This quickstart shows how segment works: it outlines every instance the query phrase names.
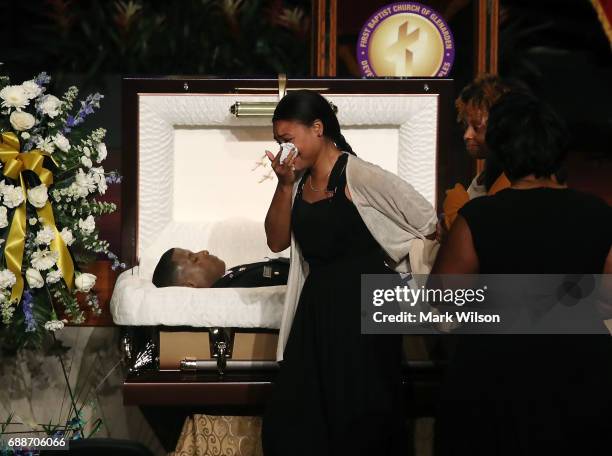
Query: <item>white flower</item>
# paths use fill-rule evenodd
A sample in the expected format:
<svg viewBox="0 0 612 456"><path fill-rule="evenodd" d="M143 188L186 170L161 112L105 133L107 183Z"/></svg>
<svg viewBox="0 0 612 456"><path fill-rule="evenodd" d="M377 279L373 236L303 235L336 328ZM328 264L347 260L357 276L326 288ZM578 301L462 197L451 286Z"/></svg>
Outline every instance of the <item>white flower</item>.
<svg viewBox="0 0 612 456"><path fill-rule="evenodd" d="M64 152L68 152L71 146L67 138L60 133L57 133L53 138L53 142L55 146Z"/></svg>
<svg viewBox="0 0 612 456"><path fill-rule="evenodd" d="M48 153L53 153L55 148L54 144L51 138L39 138L36 144L37 148Z"/></svg>
<svg viewBox="0 0 612 456"><path fill-rule="evenodd" d="M97 153L97 157L96 162L99 163L103 161L107 156L107 149L105 143L99 143L96 147Z"/></svg>
<svg viewBox="0 0 612 456"><path fill-rule="evenodd" d="M95 167L90 169L90 175L93 181L97 185L99 194L105 194L108 187L106 180L104 168L102 167Z"/></svg>
<svg viewBox="0 0 612 456"><path fill-rule="evenodd" d="M30 288L41 288L45 282L42 276L38 270L32 268L28 268L26 272L26 279Z"/></svg>
<svg viewBox="0 0 612 456"><path fill-rule="evenodd" d="M85 156L90 157L91 155L91 149L87 146L83 148L83 152Z"/></svg>
<svg viewBox="0 0 612 456"><path fill-rule="evenodd" d="M3 101L1 102L2 107L15 108L19 109L23 108L29 104L29 100L24 89L21 85L14 85L10 86L7 86L0 90L0 97Z"/></svg>
<svg viewBox="0 0 612 456"><path fill-rule="evenodd" d="M92 274L88 273L82 273L77 276L75 280L75 285L78 291L84 292L88 292L92 289L96 282L96 276Z"/></svg>
<svg viewBox="0 0 612 456"><path fill-rule="evenodd" d="M31 254L31 263L32 267L40 271L48 269L55 265L57 261L58 257L58 252L44 249L46 250L37 250Z"/></svg>
<svg viewBox="0 0 612 456"><path fill-rule="evenodd" d="M85 156L81 157L81 162L85 167L90 168L91 168L93 164L90 158L89 158Z"/></svg>
<svg viewBox="0 0 612 456"><path fill-rule="evenodd" d="M4 197L4 205L9 208L13 208L18 206L24 201L25 197L23 191L21 187L17 187L10 185L4 185L2 190Z"/></svg>
<svg viewBox="0 0 612 456"><path fill-rule="evenodd" d="M26 133L25 131L21 133L21 135L22 139L27 140L32 136L27 132Z"/></svg>
<svg viewBox="0 0 612 456"><path fill-rule="evenodd" d="M21 111L15 111L11 113L9 120L12 126L15 130L20 131L28 130L34 126L35 120L34 116L29 113Z"/></svg>
<svg viewBox="0 0 612 456"><path fill-rule="evenodd" d="M27 194L27 198L29 203L33 206L37 208L43 208L47 202L48 198L48 192L47 187L43 184L38 185L38 186L28 189Z"/></svg>
<svg viewBox="0 0 612 456"><path fill-rule="evenodd" d="M32 226L36 225L38 221L37 218L33 217L31 217L28 221L31 226Z"/></svg>
<svg viewBox="0 0 612 456"><path fill-rule="evenodd" d="M47 321L44 325L44 328L49 331L54 332L57 330L60 330L64 328L64 324L65 320L49 320L51 321Z"/></svg>
<svg viewBox="0 0 612 456"><path fill-rule="evenodd" d="M9 225L8 224L7 213L7 208L4 206L0 206L0 228L4 228Z"/></svg>
<svg viewBox="0 0 612 456"><path fill-rule="evenodd" d="M79 169L75 177L75 182L72 183L70 187L71 190L74 195L82 197L86 197L89 193L95 191L96 186L92 179L89 175L84 173L83 169Z"/></svg>
<svg viewBox="0 0 612 456"><path fill-rule="evenodd" d="M48 273L46 277L46 282L49 284L58 283L63 276L61 270L57 269L58 270L53 270Z"/></svg>
<svg viewBox="0 0 612 456"><path fill-rule="evenodd" d="M55 238L55 234L53 230L49 225L45 225L42 229L38 231L34 242L38 245L47 245L51 243Z"/></svg>
<svg viewBox="0 0 612 456"><path fill-rule="evenodd" d="M12 271L11 271L7 269L2 269L4 270L0 270L0 289L5 289L13 286L16 282L16 278Z"/></svg>
<svg viewBox="0 0 612 456"><path fill-rule="evenodd" d="M45 95L38 104L38 109L44 114L52 118L56 117L60 112L59 110L61 106L61 101L56 97L52 95Z"/></svg>
<svg viewBox="0 0 612 456"><path fill-rule="evenodd" d="M75 240L73 234L71 230L65 227L60 233L60 235L67 246L71 246L74 242Z"/></svg>
<svg viewBox="0 0 612 456"><path fill-rule="evenodd" d="M79 219L78 224L79 227L84 234L90 234L94 231L95 227L95 221L92 215L89 215L85 220L81 219Z"/></svg>
<svg viewBox="0 0 612 456"><path fill-rule="evenodd" d="M23 89L27 98L32 99L37 97L42 93L42 89L34 80L30 80L22 83L21 86Z"/></svg>

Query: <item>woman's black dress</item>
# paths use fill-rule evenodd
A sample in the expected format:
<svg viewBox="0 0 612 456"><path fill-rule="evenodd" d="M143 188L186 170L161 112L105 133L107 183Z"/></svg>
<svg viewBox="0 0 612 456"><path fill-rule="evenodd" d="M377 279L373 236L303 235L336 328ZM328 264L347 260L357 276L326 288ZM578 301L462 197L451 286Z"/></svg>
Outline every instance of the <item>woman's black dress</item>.
<svg viewBox="0 0 612 456"><path fill-rule="evenodd" d="M580 454L588 455L611 454L610 437L612 433L612 338L608 335L552 335L468 335L454 336L457 346L449 365L435 430L436 456L465 455L510 456ZM601 274L612 242L612 209L598 198L567 189L538 188L529 190L506 189L490 197L483 197L470 201L460 212L469 225L482 274Z"/></svg>
<svg viewBox="0 0 612 456"><path fill-rule="evenodd" d="M328 190L336 190L331 198L312 203L302 200L302 190L307 174L301 180L292 210L292 230L310 269L301 294L272 398L264 415L263 442L265 456L330 455L376 455L399 454L405 441L400 382L401 340L398 336L360 334L360 276L365 273L382 274L391 272L384 263L383 252L366 227L354 205L345 195L347 154L338 158L330 176Z"/></svg>

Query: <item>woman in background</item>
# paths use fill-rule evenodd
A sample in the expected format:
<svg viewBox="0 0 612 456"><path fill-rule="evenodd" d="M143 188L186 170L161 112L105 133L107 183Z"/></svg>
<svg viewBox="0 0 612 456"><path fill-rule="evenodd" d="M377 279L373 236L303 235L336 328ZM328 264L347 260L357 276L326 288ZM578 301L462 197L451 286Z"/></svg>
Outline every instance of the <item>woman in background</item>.
<svg viewBox="0 0 612 456"><path fill-rule="evenodd" d="M385 261L405 266L410 241L434 232L436 219L432 206L407 183L395 175L357 158L341 133L338 121L328 102L316 92L302 90L288 93L279 103L273 117L274 138L280 143L292 142L298 149L281 162L281 155L267 152L279 181L265 221L268 245L275 252L291 247L291 264L284 313L280 331L278 358L282 360L273 395L264 417L262 436L265 456L330 455L398 455L407 451L400 376L401 337L393 335L361 335L360 327L361 308L360 304L361 274L385 274L391 272Z"/></svg>
<svg viewBox="0 0 612 456"><path fill-rule="evenodd" d="M606 335L461 335L455 353L451 358L436 424L436 455L503 455L604 454L612 428L612 338ZM486 138L490 153L495 154L511 183L511 187L496 194L471 200L462 209L437 257L431 274L591 274L612 273L612 208L598 198L566 188L554 175L560 170L566 153L564 125L549 107L527 94L515 92L506 95L490 110Z"/></svg>
<svg viewBox="0 0 612 456"><path fill-rule="evenodd" d="M457 113L457 121L461 123L464 132L463 137L466 149L470 157L476 160L485 160L485 169L473 178L467 190L460 184L456 184L453 188L446 191L446 197L443 203L443 218L438 226L437 240L444 242L446 236L455 219L460 208L471 199L495 193L500 190L507 187L511 184L503 173L500 165L494 157L490 157L485 137L489 112L498 99L511 90L512 86L495 75L485 74L480 76L463 88L455 102Z"/></svg>

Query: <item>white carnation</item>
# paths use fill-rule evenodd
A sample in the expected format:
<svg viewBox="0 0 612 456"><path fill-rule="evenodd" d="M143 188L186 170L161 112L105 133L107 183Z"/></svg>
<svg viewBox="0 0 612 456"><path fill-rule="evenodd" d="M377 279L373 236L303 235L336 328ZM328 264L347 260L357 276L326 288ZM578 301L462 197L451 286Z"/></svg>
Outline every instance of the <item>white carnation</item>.
<svg viewBox="0 0 612 456"><path fill-rule="evenodd" d="M71 230L65 227L60 233L60 235L67 246L71 246L74 242L75 240L73 234Z"/></svg>
<svg viewBox="0 0 612 456"><path fill-rule="evenodd" d="M52 95L45 95L38 104L38 109L44 114L52 118L56 117L60 113L61 101L56 97Z"/></svg>
<svg viewBox="0 0 612 456"><path fill-rule="evenodd" d="M47 187L43 184L38 185L38 186L28 189L27 194L27 198L29 203L33 206L37 208L43 208L47 202L48 198L48 192Z"/></svg>
<svg viewBox="0 0 612 456"><path fill-rule="evenodd" d="M55 146L64 152L68 152L69 148L71 147L68 139L60 133L57 133L53 138L53 142Z"/></svg>
<svg viewBox="0 0 612 456"><path fill-rule="evenodd" d="M42 229L38 231L34 242L38 245L47 245L51 243L55 238L55 234L53 230L49 225L45 225Z"/></svg>
<svg viewBox="0 0 612 456"><path fill-rule="evenodd" d="M36 143L36 147L41 150L50 154L54 153L55 147L55 146L51 138L39 138Z"/></svg>
<svg viewBox="0 0 612 456"><path fill-rule="evenodd" d="M87 156L82 156L81 158L81 162L83 165L84 166L88 168L91 168L93 164L90 158L86 157Z"/></svg>
<svg viewBox="0 0 612 456"><path fill-rule="evenodd" d="M8 224L7 213L7 208L4 206L0 206L0 228L4 228L9 225Z"/></svg>
<svg viewBox="0 0 612 456"><path fill-rule="evenodd" d="M92 178L81 169L79 169L75 177L75 182L71 183L70 189L71 193L76 196L85 197L90 193L95 191L96 186Z"/></svg>
<svg viewBox="0 0 612 456"><path fill-rule="evenodd" d="M9 208L13 208L18 206L23 203L25 197L23 191L21 187L17 187L10 185L4 185L2 191L4 198L4 205Z"/></svg>
<svg viewBox="0 0 612 456"><path fill-rule="evenodd" d="M46 270L52 267L56 264L58 257L58 252L44 249L46 250L37 250L31 254L31 263L32 267L40 271L42 270Z"/></svg>
<svg viewBox="0 0 612 456"><path fill-rule="evenodd" d="M7 86L0 90L0 98L3 100L1 104L3 108L4 107L21 109L29 104L29 100L24 89L21 85L14 85L10 86Z"/></svg>
<svg viewBox="0 0 612 456"><path fill-rule="evenodd" d="M60 330L64 328L64 321L66 320L49 320L51 321L47 321L44 325L44 328L49 331L54 332L58 330Z"/></svg>
<svg viewBox="0 0 612 456"><path fill-rule="evenodd" d="M90 175L93 181L97 185L99 194L105 194L108 187L106 180L105 172L103 167L95 167L90 169Z"/></svg>
<svg viewBox="0 0 612 456"><path fill-rule="evenodd" d="M37 97L42 93L42 89L34 80L30 80L22 83L21 86L27 98L32 99Z"/></svg>
<svg viewBox="0 0 612 456"><path fill-rule="evenodd" d="M60 280L63 276L61 270L57 269L49 272L46 277L46 283L51 284L59 282Z"/></svg>
<svg viewBox="0 0 612 456"><path fill-rule="evenodd" d="M34 126L35 122L34 116L29 113L21 111L13 111L10 116L9 119L12 126L16 131L21 131L28 130Z"/></svg>
<svg viewBox="0 0 612 456"><path fill-rule="evenodd" d="M38 270L32 268L28 268L26 272L26 279L30 288L41 288L45 282L42 276Z"/></svg>
<svg viewBox="0 0 612 456"><path fill-rule="evenodd" d="M97 156L96 161L98 163L102 162L107 156L107 149L105 143L99 143L96 147L97 152Z"/></svg>
<svg viewBox="0 0 612 456"><path fill-rule="evenodd" d="M7 269L2 269L4 270L0 270L0 289L5 289L13 286L16 282L16 278L12 271L11 271Z"/></svg>
<svg viewBox="0 0 612 456"><path fill-rule="evenodd" d="M79 219L78 224L79 227L84 234L90 234L94 231L95 227L95 221L92 215L89 215L85 220L81 219Z"/></svg>
<svg viewBox="0 0 612 456"><path fill-rule="evenodd" d="M75 280L75 285L78 291L84 292L88 292L92 289L96 282L96 276L92 274L88 273L82 273L77 276Z"/></svg>

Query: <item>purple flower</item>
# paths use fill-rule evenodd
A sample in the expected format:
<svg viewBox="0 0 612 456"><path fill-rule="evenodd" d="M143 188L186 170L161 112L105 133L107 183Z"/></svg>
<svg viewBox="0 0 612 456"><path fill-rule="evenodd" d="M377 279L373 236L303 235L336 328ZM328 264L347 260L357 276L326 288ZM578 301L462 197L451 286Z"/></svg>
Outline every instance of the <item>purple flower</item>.
<svg viewBox="0 0 612 456"><path fill-rule="evenodd" d="M110 172L106 177L106 180L107 184L117 184L121 183L122 178L123 177L114 172Z"/></svg>
<svg viewBox="0 0 612 456"><path fill-rule="evenodd" d="M100 100L105 97L98 93L88 95L84 101L81 101L81 107L75 116L68 115L66 122L62 130L66 133L70 132L72 128L82 123L86 117L94 112L94 108L100 108Z"/></svg>
<svg viewBox="0 0 612 456"><path fill-rule="evenodd" d="M28 289L24 291L23 296L22 306L25 318L26 328L26 332L32 332L36 331L37 325L33 315L33 301L31 291Z"/></svg>
<svg viewBox="0 0 612 456"><path fill-rule="evenodd" d="M45 72L42 72L34 78L34 81L37 85L42 86L49 83L51 79L49 75Z"/></svg>

